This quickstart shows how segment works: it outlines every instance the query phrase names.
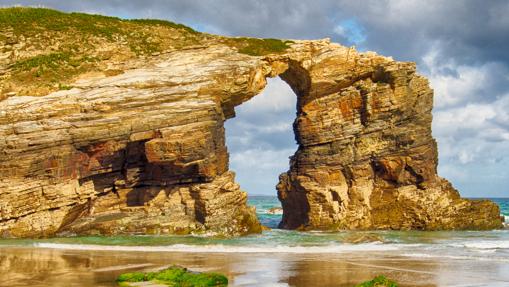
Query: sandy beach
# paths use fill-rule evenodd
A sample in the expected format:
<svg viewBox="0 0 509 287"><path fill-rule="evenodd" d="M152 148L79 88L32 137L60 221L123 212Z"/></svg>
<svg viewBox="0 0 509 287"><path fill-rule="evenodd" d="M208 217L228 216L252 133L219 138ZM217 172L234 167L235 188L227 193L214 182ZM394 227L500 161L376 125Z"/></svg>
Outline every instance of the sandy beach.
<svg viewBox="0 0 509 287"><path fill-rule="evenodd" d="M439 258L420 256L402 256L393 251L362 252L330 254L318 253L261 253L179 252L154 252L91 250L77 250L29 247L4 247L0 251L0 286L116 286L115 279L119 274L127 271L155 269L174 264L181 265L195 271L213 271L225 273L229 278L231 286L351 286L370 279L379 274L383 274L399 282L401 286L509 286L509 262L501 260L469 260L465 258Z"/></svg>

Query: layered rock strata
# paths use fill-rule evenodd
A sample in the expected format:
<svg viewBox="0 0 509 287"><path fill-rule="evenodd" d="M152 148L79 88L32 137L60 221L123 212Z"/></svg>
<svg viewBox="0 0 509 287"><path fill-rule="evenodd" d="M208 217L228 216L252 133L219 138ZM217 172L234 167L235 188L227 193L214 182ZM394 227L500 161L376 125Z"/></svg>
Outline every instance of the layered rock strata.
<svg viewBox="0 0 509 287"><path fill-rule="evenodd" d="M42 97L12 97L0 102L0 229L4 236L46 236L62 233L94 234L143 233L182 233L210 231L218 234L237 235L261 231L253 209L246 205L246 195L234 181L234 174L228 170L228 156L224 136L225 109L232 115L233 103L240 98L251 98L263 88L265 78L259 77L260 59L234 53L224 46L207 49L189 50L162 56L142 69L131 70L117 76L83 80L76 83L74 89L58 92Z"/></svg>
<svg viewBox="0 0 509 287"><path fill-rule="evenodd" d="M437 146L431 132L433 92L425 78L417 74L415 64L395 61L369 52L361 54L343 47L333 49L329 46L313 52L310 60L292 63L299 67L283 73L282 78L292 85L299 98L297 120L293 123L299 149L291 159L289 171L281 175L277 186L279 198L283 205L284 213L280 227L292 229L409 229L430 230L453 229L487 229L500 228L499 209L493 202L462 199L449 182L437 175ZM295 78L295 71L299 71L303 74Z"/></svg>
<svg viewBox="0 0 509 287"><path fill-rule="evenodd" d="M338 229L485 229L501 227L498 208L493 202L462 200L452 186L436 174L437 148L431 134L432 91L424 78L416 74L414 64L397 62L373 53L358 53L353 49L324 41L297 41L284 53L257 57L238 53L235 49L222 45L185 49L156 56L139 67L119 75L86 77L73 84L74 89L56 92L42 97L11 97L0 101L0 235L17 237L48 236L63 234L177 233L206 232L228 235L239 235L262 231L253 208L246 205L246 195L234 181L234 175L228 168L228 153L225 144L224 121L235 115L234 108L259 93L264 88L266 77L280 76L292 87L298 98L297 117L294 126L299 148L291 160L290 170L281 176L277 189L284 211L282 228Z"/></svg>

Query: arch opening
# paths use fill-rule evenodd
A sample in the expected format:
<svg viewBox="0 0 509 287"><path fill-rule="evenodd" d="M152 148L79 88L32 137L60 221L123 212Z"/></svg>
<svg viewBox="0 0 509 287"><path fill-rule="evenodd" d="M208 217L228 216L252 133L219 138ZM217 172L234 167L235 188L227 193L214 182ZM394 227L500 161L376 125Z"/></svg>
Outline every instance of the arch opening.
<svg viewBox="0 0 509 287"><path fill-rule="evenodd" d="M236 182L248 193L250 205L256 206L259 219L262 224L275 229L281 220L282 211L281 204L277 198L276 186L279 180L279 175L289 169L289 157L294 154L298 146L296 142L293 127L293 123L296 117L297 105L297 96L288 84L279 77L267 78L267 85L263 91L248 101L234 108L236 116L225 121L226 144L230 157L230 169L236 173Z"/></svg>

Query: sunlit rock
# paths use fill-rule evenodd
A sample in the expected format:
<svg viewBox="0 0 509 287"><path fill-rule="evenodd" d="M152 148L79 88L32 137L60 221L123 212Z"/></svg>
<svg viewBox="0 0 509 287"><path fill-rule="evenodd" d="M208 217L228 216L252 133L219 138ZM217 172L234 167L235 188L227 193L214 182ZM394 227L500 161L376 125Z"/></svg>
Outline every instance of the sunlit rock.
<svg viewBox="0 0 509 287"><path fill-rule="evenodd" d="M312 41L295 41L284 53L261 56L249 56L225 45L212 45L157 55L143 65L120 74L85 77L73 84L73 89L56 92L40 97L11 96L0 101L0 233L4 236L26 237L62 234L119 234L123 233L182 234L197 232L228 235L240 235L262 231L253 209L246 205L246 193L241 190L228 166L228 153L225 144L224 121L235 115L234 108L261 92L268 77L280 76L292 87L298 98L297 118L294 127L299 149L291 160L289 171L281 176L277 188L284 212L281 227L311 229L488 229L501 227L500 212L493 202L463 200L448 182L437 175L437 148L431 133L431 114L433 94L426 79L415 73L415 64L398 62L371 52L365 53L324 40Z"/></svg>

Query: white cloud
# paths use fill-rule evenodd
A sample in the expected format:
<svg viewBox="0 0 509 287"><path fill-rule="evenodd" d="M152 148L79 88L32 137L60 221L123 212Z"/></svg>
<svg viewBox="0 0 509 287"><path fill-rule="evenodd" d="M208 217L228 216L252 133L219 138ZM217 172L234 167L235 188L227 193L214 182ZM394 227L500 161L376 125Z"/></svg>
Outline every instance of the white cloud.
<svg viewBox="0 0 509 287"><path fill-rule="evenodd" d="M388 5L383 10L385 14L383 18L378 19L379 21L387 23L387 22L393 25L408 25L409 22L423 21L426 16L430 14L440 12L436 9L437 4L432 1L403 0L402 0L393 0L385 2L381 1L384 5Z"/></svg>
<svg viewBox="0 0 509 287"><path fill-rule="evenodd" d="M460 162L460 163L465 164L472 162L473 162L474 158L474 154L469 152L465 150L460 150L458 153L458 158Z"/></svg>
<svg viewBox="0 0 509 287"><path fill-rule="evenodd" d="M347 35L347 31L343 26L339 25L338 25L334 27L333 32L338 35L342 37L346 37Z"/></svg>
<svg viewBox="0 0 509 287"><path fill-rule="evenodd" d="M451 162L462 165L474 162L481 163L490 163L496 158L505 157L509 149L509 131L498 124L497 120L505 120L507 116L506 110L502 108L501 102L509 101L509 95L489 104L470 104L461 107L441 110L434 113L433 129L433 133L439 144L441 160L447 163Z"/></svg>
<svg viewBox="0 0 509 287"><path fill-rule="evenodd" d="M227 145L230 152L230 169L236 172L236 179L242 187L253 194L266 194L275 195L275 187L277 183L279 174L289 169L289 156L293 155L297 148L294 139L292 124L295 118L296 108L296 96L286 83L279 78L269 79L267 86L263 92L252 99L236 108L236 117L228 120L225 125Z"/></svg>
<svg viewBox="0 0 509 287"><path fill-rule="evenodd" d="M436 136L445 136L450 135L463 129L467 129L476 130L476 132L482 132L482 128L487 128L487 125L490 125L490 120L494 119L497 115L495 108L490 104L470 104L461 107L439 110L434 113L433 129Z"/></svg>
<svg viewBox="0 0 509 287"><path fill-rule="evenodd" d="M267 81L267 86L263 92L237 108L236 111L240 112L261 114L266 112L295 111L296 109L296 95L287 84L279 78L269 78Z"/></svg>
<svg viewBox="0 0 509 287"><path fill-rule="evenodd" d="M284 171L288 169L289 163L289 156L293 155L296 149L297 148L280 149L282 150L255 148L257 149L249 149L238 152L232 155L230 159L232 165L241 170L250 170L254 169L271 170L275 170Z"/></svg>
<svg viewBox="0 0 509 287"><path fill-rule="evenodd" d="M457 165L451 164L441 164L439 168L439 174L449 179L461 180L463 181L468 179L468 173L463 170L464 169L459 169Z"/></svg>
<svg viewBox="0 0 509 287"><path fill-rule="evenodd" d="M445 61L439 56L440 52L440 48L436 46L432 47L427 54L423 56L422 60L424 67L428 72L426 73L435 92L435 107L440 108L445 108L474 101L478 101L487 96L486 94L489 90L490 73L495 69L496 64L492 63L486 63L480 66L457 65L453 60Z"/></svg>
<svg viewBox="0 0 509 287"><path fill-rule="evenodd" d="M497 100L494 104L494 108L496 112L496 115L494 121L500 125L508 129L509 129L509 94Z"/></svg>
<svg viewBox="0 0 509 287"><path fill-rule="evenodd" d="M272 123L268 125L259 123L254 123L242 121L237 124L238 128L241 128L247 131L256 132L258 133L267 134L285 132L292 131L293 129L292 127L292 123L287 121L277 121Z"/></svg>

